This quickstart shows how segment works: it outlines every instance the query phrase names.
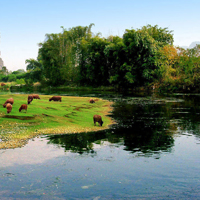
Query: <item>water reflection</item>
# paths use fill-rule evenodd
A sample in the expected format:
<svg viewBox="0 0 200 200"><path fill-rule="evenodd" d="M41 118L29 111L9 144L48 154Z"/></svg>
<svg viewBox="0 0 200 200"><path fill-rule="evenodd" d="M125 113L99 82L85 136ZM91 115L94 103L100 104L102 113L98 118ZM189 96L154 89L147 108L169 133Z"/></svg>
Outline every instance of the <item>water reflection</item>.
<svg viewBox="0 0 200 200"><path fill-rule="evenodd" d="M61 147L63 147L66 151L70 151L81 154L85 153L89 153L94 154L96 146L98 145L104 144L106 140L108 145L120 145L124 146L124 150L129 151L133 153L137 152L141 152L140 156L141 155L149 156L154 153L158 153L163 151L170 152L174 144L173 134L169 130L174 128L170 123L168 113L165 104L159 103L150 99L136 98L138 99L127 99L115 102L113 113L112 112L112 117L117 121L117 125L113 125L113 127L109 130L104 131L87 133L64 135L60 135L48 136L49 144L56 144Z"/></svg>
<svg viewBox="0 0 200 200"><path fill-rule="evenodd" d="M174 127L176 127L179 132L179 133L186 132L189 134L193 134L194 135L198 138L200 138L199 127L200 129L200 106L199 104L200 100L200 96L198 95L180 95L180 94L177 96L185 101L172 103L168 105L168 109L170 114L170 118L173 123L174 123Z"/></svg>
<svg viewBox="0 0 200 200"><path fill-rule="evenodd" d="M109 130L104 131L69 135L57 135L48 137L49 144L56 144L64 148L65 150L81 154L86 153L94 154L97 145L104 144L106 140L108 145L120 145L124 146L124 150L134 153L141 153L138 155L149 156L155 153L157 154L161 152L171 152L174 145L174 134L181 134L186 131L189 134L193 134L199 137L200 107L198 103L200 99L200 96L182 96L158 97L154 96L148 97L118 97L113 98L110 96L109 98L115 101L113 112L111 116L117 121L117 125L115 125Z"/></svg>
<svg viewBox="0 0 200 200"><path fill-rule="evenodd" d="M0 169L1 167L5 168L10 166L29 165L41 164L57 157L62 156L66 154L62 149L59 149L52 145L48 145L47 147L47 141L45 137L44 136L42 137L36 138L32 140L29 140L28 144L25 147L13 149L0 150L0 161L1 159L0 165Z"/></svg>

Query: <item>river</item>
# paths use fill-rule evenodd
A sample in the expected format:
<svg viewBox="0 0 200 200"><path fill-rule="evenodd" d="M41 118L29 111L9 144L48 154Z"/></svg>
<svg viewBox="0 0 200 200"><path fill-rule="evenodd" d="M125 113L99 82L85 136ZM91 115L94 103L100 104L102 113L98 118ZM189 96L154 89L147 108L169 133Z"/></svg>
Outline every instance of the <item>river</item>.
<svg viewBox="0 0 200 200"><path fill-rule="evenodd" d="M141 94L129 95L116 94L112 93L96 94L89 94L85 94L85 96L101 97L115 102L113 106L113 112L109 115L118 123L111 126L109 130L96 132L76 134L43 136L32 139L22 148L0 150L0 199L74 199L92 199L96 200L105 199L200 199L200 133L199 129L200 121L200 94L175 94L158 96L158 94L145 95ZM71 93L65 93L62 95L71 95Z"/></svg>

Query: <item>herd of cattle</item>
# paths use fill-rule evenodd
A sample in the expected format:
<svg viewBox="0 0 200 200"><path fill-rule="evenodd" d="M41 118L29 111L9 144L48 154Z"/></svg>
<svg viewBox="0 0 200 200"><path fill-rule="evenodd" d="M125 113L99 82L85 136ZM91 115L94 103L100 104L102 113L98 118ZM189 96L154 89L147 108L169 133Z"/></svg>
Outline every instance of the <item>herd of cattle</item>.
<svg viewBox="0 0 200 200"><path fill-rule="evenodd" d="M33 100L34 99L40 99L39 95L37 94L30 94L32 95L28 95L28 97L27 104L25 104L22 104L19 109L19 113L20 112L23 110L27 111L27 105L28 103L29 105ZM10 99L7 99L5 103L3 105L4 108L7 108L7 113L10 113L12 111L12 107L14 103L14 99L12 98L8 98ZM95 126L97 121L99 124L99 126L102 126L103 123L102 118L100 115L94 115L93 118L94 124ZM60 102L62 101L62 97L60 96L54 96L50 98L49 97L49 101L60 101ZM90 98L89 103L95 103L95 100L91 99Z"/></svg>

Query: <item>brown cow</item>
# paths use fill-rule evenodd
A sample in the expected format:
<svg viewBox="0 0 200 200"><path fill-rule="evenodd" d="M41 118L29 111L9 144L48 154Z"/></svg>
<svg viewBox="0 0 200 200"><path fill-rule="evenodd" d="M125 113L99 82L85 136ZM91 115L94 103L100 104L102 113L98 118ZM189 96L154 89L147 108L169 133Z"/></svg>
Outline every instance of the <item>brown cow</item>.
<svg viewBox="0 0 200 200"><path fill-rule="evenodd" d="M54 96L50 98L49 101L53 101L51 100L56 101L60 101L61 103L61 98L63 97L60 96Z"/></svg>
<svg viewBox="0 0 200 200"><path fill-rule="evenodd" d="M40 99L39 95L37 94L32 94L34 100L35 99Z"/></svg>
<svg viewBox="0 0 200 200"><path fill-rule="evenodd" d="M19 107L19 112L21 112L21 110L26 110L27 113L27 104L22 104L20 108Z"/></svg>
<svg viewBox="0 0 200 200"><path fill-rule="evenodd" d="M27 103L29 104L33 101L31 99L28 99Z"/></svg>
<svg viewBox="0 0 200 200"><path fill-rule="evenodd" d="M102 126L103 123L102 118L100 115L95 115L93 116L94 124L95 126L97 121L98 122L100 127L101 126Z"/></svg>
<svg viewBox="0 0 200 200"><path fill-rule="evenodd" d="M6 84L5 83L1 83L1 86L5 86Z"/></svg>
<svg viewBox="0 0 200 200"><path fill-rule="evenodd" d="M95 102L92 98L91 100L90 98L89 103L95 103Z"/></svg>
<svg viewBox="0 0 200 200"><path fill-rule="evenodd" d="M3 105L4 109L9 102L12 106L14 103L14 99L12 98L8 98L10 99L7 99L5 103Z"/></svg>
<svg viewBox="0 0 200 200"><path fill-rule="evenodd" d="M10 113L12 109L12 105L9 103L6 104L7 112L8 113Z"/></svg>
<svg viewBox="0 0 200 200"><path fill-rule="evenodd" d="M33 96L32 95L28 95L28 104L30 104L33 100Z"/></svg>
<svg viewBox="0 0 200 200"><path fill-rule="evenodd" d="M33 95L28 95L28 99L33 99Z"/></svg>

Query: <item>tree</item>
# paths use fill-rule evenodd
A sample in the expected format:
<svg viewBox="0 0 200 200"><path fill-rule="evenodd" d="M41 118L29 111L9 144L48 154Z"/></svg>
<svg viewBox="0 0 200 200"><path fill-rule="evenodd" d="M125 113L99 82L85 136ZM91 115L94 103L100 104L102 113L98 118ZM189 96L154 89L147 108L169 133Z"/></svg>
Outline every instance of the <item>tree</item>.
<svg viewBox="0 0 200 200"><path fill-rule="evenodd" d="M17 70L12 72L12 74L18 75L26 73L25 72L25 70L23 69L19 69Z"/></svg>
<svg viewBox="0 0 200 200"><path fill-rule="evenodd" d="M0 74L4 75L8 75L8 71L6 67L7 66L3 66L1 70L0 69Z"/></svg>
<svg viewBox="0 0 200 200"><path fill-rule="evenodd" d="M179 59L178 56L178 49L171 45L166 45L159 49L158 53L157 54L156 60L157 64L159 67L157 71L158 73L159 81L162 82L170 81L171 79L175 79L177 76L178 75L176 69L177 63Z"/></svg>
<svg viewBox="0 0 200 200"><path fill-rule="evenodd" d="M200 45L196 45L194 48L190 49L188 49L178 48L178 58L177 69L180 75L180 77L181 81L184 86L193 87L195 87L199 85L200 83Z"/></svg>
<svg viewBox="0 0 200 200"><path fill-rule="evenodd" d="M122 38L121 38L117 36L111 36L107 39L110 41L108 45L105 48L104 52L106 56L107 60L107 63L109 67L109 82L113 85L119 87L124 85L124 81L125 73L123 69L122 71L122 67L124 63L126 60L126 54L124 49L125 47Z"/></svg>
<svg viewBox="0 0 200 200"><path fill-rule="evenodd" d="M16 81L16 75L12 74L9 74L8 76L8 80L6 81L11 82Z"/></svg>
<svg viewBox="0 0 200 200"><path fill-rule="evenodd" d="M80 72L81 76L80 80L81 82L86 84L87 85L97 86L108 85L109 83L109 69L107 60L106 56L104 52L105 48L108 44L109 43L106 39L96 36L92 38L86 43L84 43L84 45L86 45L87 52L85 52L85 61L83 66L83 63L80 67ZM82 42L82 46L83 46L83 40Z"/></svg>
<svg viewBox="0 0 200 200"><path fill-rule="evenodd" d="M28 72L30 76L27 78L32 79L33 82L39 81L39 82L43 80L44 78L44 72L42 64L40 61L33 59L28 59L24 62L28 65L26 66L27 74Z"/></svg>
<svg viewBox="0 0 200 200"><path fill-rule="evenodd" d="M173 45L173 40L174 42L172 31L169 31L168 28L159 28L158 25L153 26L149 25L145 26L143 26L141 30L142 32L146 32L156 41L157 41L159 46L162 47L166 45Z"/></svg>
<svg viewBox="0 0 200 200"><path fill-rule="evenodd" d="M156 61L156 55L160 48L166 45L173 43L173 37L170 31L165 28L163 29L156 26L153 27L149 25L142 27L142 29L133 30L127 30L123 36L124 46L125 44L125 50L127 57L122 67L125 73L125 77L126 83L129 87L142 86L147 85L153 81L156 77L156 71L158 68Z"/></svg>
<svg viewBox="0 0 200 200"><path fill-rule="evenodd" d="M92 37L91 28L94 24L90 24L90 26L88 27L77 26L67 30L62 27L64 32L57 34L47 34L45 42L40 44L39 54L41 59L42 64L44 68L45 74L51 84L54 85L68 84L73 82L78 77L79 69L79 65L83 60L83 52L81 48L81 40L88 40Z"/></svg>

